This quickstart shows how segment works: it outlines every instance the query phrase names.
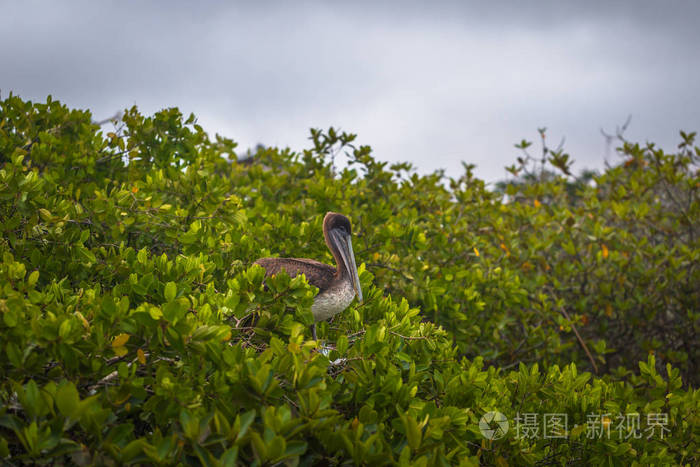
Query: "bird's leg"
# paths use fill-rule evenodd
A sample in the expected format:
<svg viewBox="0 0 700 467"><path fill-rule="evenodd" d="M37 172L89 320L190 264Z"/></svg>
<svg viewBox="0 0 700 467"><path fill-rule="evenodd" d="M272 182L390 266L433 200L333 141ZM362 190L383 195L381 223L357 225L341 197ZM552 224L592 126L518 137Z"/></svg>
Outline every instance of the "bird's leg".
<svg viewBox="0 0 700 467"><path fill-rule="evenodd" d="M317 340L316 326L315 322L311 327L313 339L316 340Z"/></svg>

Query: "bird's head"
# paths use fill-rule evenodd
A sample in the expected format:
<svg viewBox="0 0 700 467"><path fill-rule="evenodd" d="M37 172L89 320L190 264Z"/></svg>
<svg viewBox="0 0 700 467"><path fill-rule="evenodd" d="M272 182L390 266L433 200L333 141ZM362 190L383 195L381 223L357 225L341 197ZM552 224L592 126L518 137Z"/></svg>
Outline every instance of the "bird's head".
<svg viewBox="0 0 700 467"><path fill-rule="evenodd" d="M350 277L354 289L359 302L361 303L363 298L351 240L352 232L351 224L348 218L343 214L332 212L328 212L324 218L323 229L327 244L336 257L336 261L340 261ZM339 258L334 254L337 250Z"/></svg>

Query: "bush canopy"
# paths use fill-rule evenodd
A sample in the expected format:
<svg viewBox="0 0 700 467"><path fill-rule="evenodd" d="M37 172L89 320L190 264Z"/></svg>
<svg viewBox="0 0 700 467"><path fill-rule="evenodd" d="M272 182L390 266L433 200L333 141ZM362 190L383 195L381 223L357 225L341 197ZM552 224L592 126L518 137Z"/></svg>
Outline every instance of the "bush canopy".
<svg viewBox="0 0 700 467"><path fill-rule="evenodd" d="M310 148L301 152L261 146L247 158L230 138L208 136L191 116L185 118L175 107L144 117L134 106L104 131L86 111L72 110L50 98L37 104L12 95L0 102L0 459L10 464L335 465L339 464L460 465L698 465L700 461L700 272L699 153L694 133L683 133L677 152L669 154L656 147L621 141L620 162L595 175L571 176L569 155L543 146L541 163L534 171L528 156L509 169L514 177L494 190L473 175L473 165L455 179L438 172L420 176L410 165L381 162L350 133L312 130ZM263 282L264 271L251 263L263 256L306 257L333 263L320 231L325 212L340 211L352 219L355 250L365 300L319 326L319 342L310 339L311 307L316 290L301 277L276 276ZM527 154L529 141L517 145Z"/></svg>

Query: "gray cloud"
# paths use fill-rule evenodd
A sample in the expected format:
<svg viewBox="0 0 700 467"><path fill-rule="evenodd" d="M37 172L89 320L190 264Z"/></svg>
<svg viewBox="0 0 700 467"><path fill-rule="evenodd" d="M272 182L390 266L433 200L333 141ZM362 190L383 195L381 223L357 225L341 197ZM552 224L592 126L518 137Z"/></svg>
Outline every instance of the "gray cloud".
<svg viewBox="0 0 700 467"><path fill-rule="evenodd" d="M670 149L676 142L678 129L695 130L700 126L700 95L696 81L700 70L698 18L700 4L692 1L628 1L620 2L497 2L444 2L430 7L418 2L363 2L333 6L325 2L232 4L169 2L27 2L3 7L0 26L0 89L40 101L49 93L73 106L91 108L98 119L135 103L146 113L171 105L197 114L205 129L235 138L244 147L259 143L305 148L309 126L337 126L359 133L360 142L372 145L381 160L411 160L422 172L445 167L450 175L459 175L462 160L479 164L476 173L490 181L500 178L517 154L512 144L522 138L535 139L538 126L548 126L552 141L567 136L566 148L578 162L577 167L602 165L604 146L599 127L611 128L633 115L628 137L653 140Z"/></svg>

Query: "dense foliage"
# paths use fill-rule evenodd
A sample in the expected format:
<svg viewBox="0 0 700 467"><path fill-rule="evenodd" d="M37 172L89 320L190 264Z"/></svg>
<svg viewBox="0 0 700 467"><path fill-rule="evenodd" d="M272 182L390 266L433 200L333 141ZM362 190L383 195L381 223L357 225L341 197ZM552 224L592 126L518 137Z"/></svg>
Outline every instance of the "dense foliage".
<svg viewBox="0 0 700 467"><path fill-rule="evenodd" d="M685 132L677 154L623 142L623 163L585 181L570 175L568 155L544 148L544 167L532 174L525 158L510 170L519 176L498 191L489 191L469 167L455 180L438 173L420 176L407 164L387 165L345 133L312 131L312 148L302 152L260 147L252 158L239 160L234 141L220 137L211 140L195 122L171 108L145 118L133 107L105 134L86 112L69 109L54 100L40 105L11 96L0 103L0 352L0 458L9 463L144 464L437 464L698 464L700 451L699 284L698 204L700 151ZM366 300L319 327L319 337L333 348L328 354L309 336L310 308L315 291L303 278L276 277L263 283L263 270L250 266L256 258L269 255L308 257L333 262L320 236L322 216L330 210L346 213L353 220L355 252ZM488 439L478 425L483 414L500 410L511 423L501 439ZM564 415L567 425L555 436L544 436L544 415ZM535 415L539 433L524 437L522 429ZM349 165L341 170L333 164L345 154ZM620 423L638 413L639 424Z"/></svg>

